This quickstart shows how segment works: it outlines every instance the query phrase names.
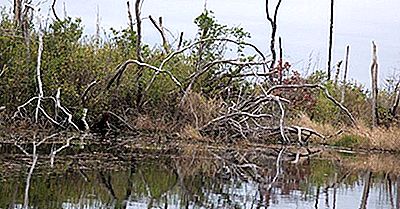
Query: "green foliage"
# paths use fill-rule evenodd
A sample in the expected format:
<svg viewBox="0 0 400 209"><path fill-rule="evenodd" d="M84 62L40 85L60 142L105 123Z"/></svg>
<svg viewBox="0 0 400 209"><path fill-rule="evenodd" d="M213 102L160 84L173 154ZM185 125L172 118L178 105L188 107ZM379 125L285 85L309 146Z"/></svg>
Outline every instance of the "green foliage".
<svg viewBox="0 0 400 209"><path fill-rule="evenodd" d="M344 147L354 147L360 144L362 140L362 137L355 135L351 135L345 134L347 135L343 135L338 141L335 141L333 145L335 146Z"/></svg>
<svg viewBox="0 0 400 209"><path fill-rule="evenodd" d="M338 107L327 98L323 91L319 91L317 95L316 103L315 107L313 111L314 115L313 119L314 119L319 122L326 123L332 123L332 122L337 120L337 116L339 115L340 111ZM329 82L325 84L325 86L331 94L338 95L338 89L331 83L333 82Z"/></svg>
<svg viewBox="0 0 400 209"><path fill-rule="evenodd" d="M107 38L102 40L84 36L81 20L68 17L60 21L50 22L44 30L44 47L41 62L42 79L46 96L54 96L59 87L62 92L62 103L78 116L84 106L90 109L92 115L99 115L106 110L122 111L136 106L141 93L136 90L139 82L143 88L147 88L154 75L154 71L144 67L141 77L138 81L138 67L134 65L129 65L118 86L105 91L105 85L120 64L129 59L136 59L137 33L128 28L120 30L112 29L110 34L106 34ZM251 35L240 27L230 27L218 22L212 11L205 10L194 21L198 29L197 36L192 40L186 40L184 46L197 42L201 43L194 46L188 54L181 54L175 57L165 64L164 68L173 74L186 88L190 82L189 76L206 68L210 68L200 75L194 84L191 90L206 98L227 98L226 89L236 94L240 91L244 96L251 91L260 92L261 90L248 80L236 76L251 68L247 66L236 66L223 62L215 64L210 64L218 60L233 58L244 62L256 60L256 56L249 56L244 53L244 46L231 43L222 39L229 39L238 43L243 43ZM7 110L12 110L38 93L35 75L35 71L37 63L38 35L33 26L29 30L31 35L27 41L14 23L8 12L1 10L0 25L0 69L4 69L5 73L0 79L0 104L7 106ZM294 71L289 72L290 64L285 63L286 69L283 84L323 83L328 90L336 99L340 100L342 87L345 91L344 104L356 118L368 123L370 119L369 93L363 86L352 83L340 83L326 82L326 75L321 72L316 72L307 78ZM337 124L347 120L336 106L319 90L300 89L285 91L273 92L278 95L282 95L291 101L289 116L294 116L300 112L306 112L314 121ZM142 90L147 112L156 114L166 109L176 111L176 94L180 91L168 75L160 73L146 93ZM389 80L390 87L379 94L379 115L382 123L389 124L394 120L389 111L393 100L397 82ZM141 49L144 61L157 67L168 55L161 49L156 48L152 49L147 44L142 44ZM87 86L94 80L101 81L87 96L87 100L84 105L81 97ZM264 86L268 87L272 83L266 82ZM26 112L32 112L32 105ZM273 78L272 84L277 84Z"/></svg>

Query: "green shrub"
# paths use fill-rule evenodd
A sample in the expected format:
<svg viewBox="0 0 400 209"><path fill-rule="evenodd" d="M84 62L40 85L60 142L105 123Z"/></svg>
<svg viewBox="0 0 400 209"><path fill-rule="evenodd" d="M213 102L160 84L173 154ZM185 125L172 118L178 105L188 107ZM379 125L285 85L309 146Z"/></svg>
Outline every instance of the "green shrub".
<svg viewBox="0 0 400 209"><path fill-rule="evenodd" d="M361 143L362 139L362 137L355 135L349 135L345 134L347 135L343 135L339 140L334 142L333 145L335 146L344 147L348 147L353 148Z"/></svg>

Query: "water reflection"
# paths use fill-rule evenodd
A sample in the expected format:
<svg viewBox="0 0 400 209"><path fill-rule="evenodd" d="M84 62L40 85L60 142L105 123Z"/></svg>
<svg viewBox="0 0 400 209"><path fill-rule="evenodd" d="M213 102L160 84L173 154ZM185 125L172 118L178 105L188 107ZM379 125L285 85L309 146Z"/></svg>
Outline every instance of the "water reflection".
<svg viewBox="0 0 400 209"><path fill-rule="evenodd" d="M87 161L67 157L62 160L55 160L55 169L47 168L48 158L39 158L37 171L34 172L30 180L29 201L29 208L133 208L399 208L400 195L397 191L400 185L400 179L396 174L377 171L372 167L359 168L344 166L343 161L357 162L354 156L344 157L339 160L333 158L317 157L296 159L296 153L282 148L253 151L214 150L197 150L185 151L179 155L159 156L161 155L137 156L131 154L123 159L126 163L120 166L105 163L106 159ZM0 208L24 208L24 196L26 189L26 174L33 162L28 162L21 167L22 172L0 172ZM11 158L7 157L0 157L2 168Z"/></svg>

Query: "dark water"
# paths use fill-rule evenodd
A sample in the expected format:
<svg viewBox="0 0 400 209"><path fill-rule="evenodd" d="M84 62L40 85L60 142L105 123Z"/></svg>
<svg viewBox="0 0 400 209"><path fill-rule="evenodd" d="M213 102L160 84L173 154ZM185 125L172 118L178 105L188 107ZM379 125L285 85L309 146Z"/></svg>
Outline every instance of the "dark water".
<svg viewBox="0 0 400 209"><path fill-rule="evenodd" d="M49 167L49 156L39 156L38 162L29 181L29 190L26 190L28 172L33 160L23 155L0 154L0 208L63 208L67 209L78 208L96 209L101 208L322 208L399 208L400 195L398 191L400 180L394 169L387 171L378 165L384 165L385 156L375 157L376 163L366 155L360 161L358 156L338 154L318 154L309 158L301 158L297 163L292 150L276 148L270 150L261 148L257 151L207 150L187 150L172 154L165 152L134 152L123 155L104 153L96 156L80 153L56 158L53 168ZM398 159L389 155L389 159Z"/></svg>

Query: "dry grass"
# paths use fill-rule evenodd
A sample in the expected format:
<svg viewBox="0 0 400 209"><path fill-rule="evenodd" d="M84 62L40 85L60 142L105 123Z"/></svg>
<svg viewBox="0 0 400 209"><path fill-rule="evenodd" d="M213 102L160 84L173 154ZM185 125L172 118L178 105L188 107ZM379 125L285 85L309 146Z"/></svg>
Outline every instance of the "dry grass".
<svg viewBox="0 0 400 209"><path fill-rule="evenodd" d="M310 128L325 136L329 136L333 135L339 131L340 129L337 128L332 126L331 124L324 124L315 122L311 120L308 116L304 114L299 114L301 115L297 118L293 119L290 123L291 124L300 126ZM313 142L318 143L322 143L321 139L319 138L312 138Z"/></svg>
<svg viewBox="0 0 400 209"><path fill-rule="evenodd" d="M396 151L400 151L400 142L399 138L400 134L400 128L396 127L386 128L378 127L372 129L362 124L357 128L350 128L349 132L354 135L361 136L362 140L360 144L362 146L370 149L385 150Z"/></svg>
<svg viewBox="0 0 400 209"><path fill-rule="evenodd" d="M183 140L184 139L189 140L200 141L205 142L203 141L208 141L207 138L203 137L199 131L191 125L188 124L184 126L181 132Z"/></svg>
<svg viewBox="0 0 400 209"><path fill-rule="evenodd" d="M181 107L182 113L186 115L187 119L191 122L191 125L197 129L204 125L211 120L217 115L217 111L220 110L221 105L221 101L216 99L208 99L202 96L199 93L191 92L187 95L187 97L182 106Z"/></svg>
<svg viewBox="0 0 400 209"><path fill-rule="evenodd" d="M387 128L378 127L373 129L364 124L360 122L358 123L358 127L349 127L345 126L341 127L336 127L329 124L322 124L314 122L310 118L305 115L301 115L301 116L291 121L291 123L306 127L311 128L326 136L327 136L326 143L334 145L335 144L339 144L345 140L354 140L354 144L353 148L373 150L400 151L400 128L397 127ZM321 143L321 140L315 139L312 141L315 143ZM335 134L340 132L340 134Z"/></svg>

